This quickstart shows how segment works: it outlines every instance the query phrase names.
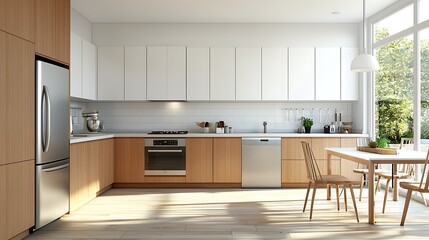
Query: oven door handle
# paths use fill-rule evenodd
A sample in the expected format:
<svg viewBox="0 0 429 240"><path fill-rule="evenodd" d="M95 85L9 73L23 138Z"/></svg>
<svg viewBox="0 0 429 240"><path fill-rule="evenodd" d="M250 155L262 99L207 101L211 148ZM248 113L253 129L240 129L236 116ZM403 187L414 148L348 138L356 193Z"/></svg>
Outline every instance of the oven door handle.
<svg viewBox="0 0 429 240"><path fill-rule="evenodd" d="M183 152L183 150L148 150L149 153L179 153Z"/></svg>

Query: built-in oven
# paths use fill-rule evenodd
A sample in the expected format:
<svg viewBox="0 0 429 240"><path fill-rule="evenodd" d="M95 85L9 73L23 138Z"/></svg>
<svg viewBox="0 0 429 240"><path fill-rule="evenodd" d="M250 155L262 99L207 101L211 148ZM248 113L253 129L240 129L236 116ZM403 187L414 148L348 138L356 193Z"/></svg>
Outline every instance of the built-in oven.
<svg viewBox="0 0 429 240"><path fill-rule="evenodd" d="M186 138L165 139L155 138L153 139L145 139L145 175L171 175L182 176L186 175Z"/></svg>

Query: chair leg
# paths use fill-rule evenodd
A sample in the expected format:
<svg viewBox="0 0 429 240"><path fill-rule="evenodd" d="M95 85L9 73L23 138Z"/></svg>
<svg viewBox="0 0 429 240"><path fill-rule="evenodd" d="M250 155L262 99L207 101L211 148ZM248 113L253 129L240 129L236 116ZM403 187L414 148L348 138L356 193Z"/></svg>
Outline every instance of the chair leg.
<svg viewBox="0 0 429 240"><path fill-rule="evenodd" d="M339 186L337 183L336 188L336 193L337 205L337 209L339 212L340 208L339 195Z"/></svg>
<svg viewBox="0 0 429 240"><path fill-rule="evenodd" d="M384 214L385 212L386 203L388 195L390 183L391 179L387 179L387 181L386 185L384 198L383 205L382 213Z"/></svg>
<svg viewBox="0 0 429 240"><path fill-rule="evenodd" d="M359 199L359 201L361 201L363 188L365 176L365 174L361 174L360 190Z"/></svg>
<svg viewBox="0 0 429 240"><path fill-rule="evenodd" d="M346 189L346 185L344 185L344 201L345 211L348 211L347 206L347 202Z"/></svg>
<svg viewBox="0 0 429 240"><path fill-rule="evenodd" d="M311 185L311 182L309 181L307 189L307 191L304 204L303 211L304 213L305 211L308 199L310 189Z"/></svg>
<svg viewBox="0 0 429 240"><path fill-rule="evenodd" d="M381 180L380 182L381 178L379 175L378 177L375 190L375 193L376 195L379 190L380 192L380 184Z"/></svg>
<svg viewBox="0 0 429 240"><path fill-rule="evenodd" d="M354 207L356 217L357 221L358 223L359 221L359 217L357 208L356 204L355 197L352 185L349 185L349 187L351 194Z"/></svg>
<svg viewBox="0 0 429 240"><path fill-rule="evenodd" d="M314 184L313 192L312 197L311 203L310 216L310 221L312 218L313 209L315 197L317 188L317 184Z"/></svg>
<svg viewBox="0 0 429 240"><path fill-rule="evenodd" d="M411 198L412 192L412 191L410 188L407 192L406 199L404 206L403 213L401 221L400 226L404 226L405 218L406 220L407 213Z"/></svg>
<svg viewBox="0 0 429 240"><path fill-rule="evenodd" d="M420 194L422 198L425 205L425 206L429 206L427 204L427 202L422 192L420 192Z"/></svg>

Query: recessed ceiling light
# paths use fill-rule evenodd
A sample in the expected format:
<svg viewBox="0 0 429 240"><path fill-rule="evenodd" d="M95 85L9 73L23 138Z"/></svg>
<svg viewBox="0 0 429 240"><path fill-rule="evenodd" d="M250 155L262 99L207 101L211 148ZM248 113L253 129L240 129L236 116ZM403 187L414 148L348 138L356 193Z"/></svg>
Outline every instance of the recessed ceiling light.
<svg viewBox="0 0 429 240"><path fill-rule="evenodd" d="M330 13L333 15L340 15L340 12L335 11Z"/></svg>

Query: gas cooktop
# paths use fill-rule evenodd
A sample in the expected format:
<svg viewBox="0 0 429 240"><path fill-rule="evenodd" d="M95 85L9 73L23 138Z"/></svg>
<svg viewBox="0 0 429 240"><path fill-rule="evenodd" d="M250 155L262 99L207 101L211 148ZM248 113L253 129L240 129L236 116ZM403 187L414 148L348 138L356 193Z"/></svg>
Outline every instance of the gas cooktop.
<svg viewBox="0 0 429 240"><path fill-rule="evenodd" d="M182 131L152 131L147 134L187 134L188 132L189 131L185 131L181 130Z"/></svg>

